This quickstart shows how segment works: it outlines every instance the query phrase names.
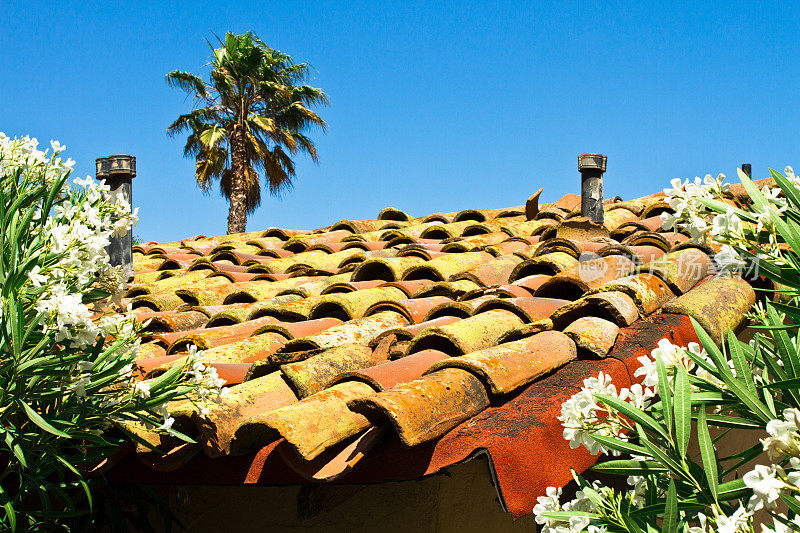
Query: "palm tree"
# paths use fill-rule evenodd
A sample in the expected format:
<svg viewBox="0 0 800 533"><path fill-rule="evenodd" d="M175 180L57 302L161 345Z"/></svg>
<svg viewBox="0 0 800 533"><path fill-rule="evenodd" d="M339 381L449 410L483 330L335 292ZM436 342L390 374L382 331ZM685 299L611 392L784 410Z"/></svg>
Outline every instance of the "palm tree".
<svg viewBox="0 0 800 533"><path fill-rule="evenodd" d="M213 51L209 84L189 72L173 71L166 75L168 85L183 89L194 98L193 110L178 117L167 129L168 135L173 136L185 131L189 133L183 155L196 158L196 179L200 189L207 193L215 180L219 180L220 192L230 202L227 234L246 231L247 215L260 205L261 197L260 173L265 175L270 193L274 195L291 186L296 167L290 156L300 152L307 153L316 164L318 158L314 142L302 132L315 124L325 130L326 124L310 107L328 104L328 98L322 90L302 84L307 80L310 66L306 63L294 63L290 56L267 46L251 31L241 35L227 33L217 49L209 43Z"/></svg>

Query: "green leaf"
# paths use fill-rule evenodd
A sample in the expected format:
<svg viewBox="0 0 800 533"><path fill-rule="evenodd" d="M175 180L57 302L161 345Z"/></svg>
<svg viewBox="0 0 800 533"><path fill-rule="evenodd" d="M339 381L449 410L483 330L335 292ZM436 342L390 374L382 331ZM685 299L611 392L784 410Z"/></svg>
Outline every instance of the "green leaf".
<svg viewBox="0 0 800 533"><path fill-rule="evenodd" d="M672 403L672 396L670 391L668 374L664 363L660 356L656 356L656 362L658 381L658 389L661 402L661 412L664 418L664 422L669 431L670 435L674 435L673 426L673 411L670 407Z"/></svg>
<svg viewBox="0 0 800 533"><path fill-rule="evenodd" d="M772 329L772 335L776 345L776 348L784 364L784 368L791 371L791 375L795 377L800 377L800 358L795 348L789 338L785 330L781 328ZM779 316L774 306L768 303L766 309L769 321L772 325L779 326L783 326L783 321Z"/></svg>
<svg viewBox="0 0 800 533"><path fill-rule="evenodd" d="M16 512L14 508L13 504L10 500L8 495L0 484L0 502L2 502L2 505L5 510L8 521L10 527L10 531L15 532L17 523L16 522Z"/></svg>
<svg viewBox="0 0 800 533"><path fill-rule="evenodd" d="M678 512L677 491L675 484L674 479L670 479L669 487L666 496L666 500L662 525L662 531L669 533L677 533Z"/></svg>
<svg viewBox="0 0 800 533"><path fill-rule="evenodd" d="M656 461L660 462L665 466L676 476L690 483L695 482L690 472L685 469L675 458L671 457L663 450L656 445L650 442L643 430L637 425L637 431L640 442L647 451L646 455L653 457Z"/></svg>
<svg viewBox="0 0 800 533"><path fill-rule="evenodd" d="M800 378L794 378L781 381L777 381L763 385L760 387L775 389L792 389L800 387Z"/></svg>
<svg viewBox="0 0 800 533"><path fill-rule="evenodd" d="M632 508L629 512L630 515L634 517L640 517L651 518L664 512L665 508L663 501L657 503L652 505L647 505L640 508ZM708 509L708 505L705 503L700 503L695 501L689 502L685 500L678 500L678 509L685 511L703 511Z"/></svg>
<svg viewBox="0 0 800 533"><path fill-rule="evenodd" d="M763 445L759 442L746 450L730 456L720 459L725 461L737 458L740 460L725 469L719 477L723 478L732 472L736 471L739 467L756 458L764 452Z"/></svg>
<svg viewBox="0 0 800 533"><path fill-rule="evenodd" d="M694 318L691 318L696 334L717 368L719 376L731 392L737 396L755 415L765 422L775 418L774 414L760 401L756 395L747 388L742 381L734 377L724 357L710 337Z"/></svg>
<svg viewBox="0 0 800 533"><path fill-rule="evenodd" d="M27 415L32 422L42 429L54 435L66 438L70 438L69 435L57 429L50 424L35 411L22 399L17 399L17 403L22 406Z"/></svg>
<svg viewBox="0 0 800 533"><path fill-rule="evenodd" d="M758 188L746 174L738 167L737 173L744 187L750 198L757 207L767 207L769 203Z"/></svg>
<svg viewBox="0 0 800 533"><path fill-rule="evenodd" d="M691 393L688 373L682 365L676 365L674 409L675 413L675 434L677 450L681 458L685 458L691 434ZM665 412L669 409L664 409Z"/></svg>
<svg viewBox="0 0 800 533"><path fill-rule="evenodd" d="M728 331L728 345L736 373L737 378L742 380L749 390L755 392L756 389L753 381L751 369L749 365L745 359L740 346L740 342L732 331Z"/></svg>
<svg viewBox="0 0 800 533"><path fill-rule="evenodd" d="M711 494L715 501L718 501L718 474L716 458L713 444L711 440L707 422L705 408L703 407L698 410L697 424L698 442L701 454L705 475Z"/></svg>
<svg viewBox="0 0 800 533"><path fill-rule="evenodd" d="M619 460L611 460L591 466L592 471L612 474L629 476L634 475L648 475L654 473L668 472L668 469L661 464L655 461Z"/></svg>
<svg viewBox="0 0 800 533"><path fill-rule="evenodd" d="M794 497L780 493L780 497L790 510L796 514L800 515L800 503Z"/></svg>
<svg viewBox="0 0 800 533"><path fill-rule="evenodd" d="M728 501L736 499L740 499L751 494L751 490L744 483L743 479L737 479L719 485L717 494L719 501Z"/></svg>
<svg viewBox="0 0 800 533"><path fill-rule="evenodd" d="M753 214L738 207L729 204L721 200L709 198L697 198L698 202L707 207L719 213L727 213L729 210L733 212L742 219L747 220L754 220Z"/></svg>
<svg viewBox="0 0 800 533"><path fill-rule="evenodd" d="M594 394L595 398L601 403L613 408L644 428L668 441L670 438L667 431L651 417L643 411L628 403L616 397L604 394Z"/></svg>
<svg viewBox="0 0 800 533"><path fill-rule="evenodd" d="M567 522L570 518L575 517L601 518L595 513L586 512L582 511L552 511L550 512L546 512L541 514L541 516L555 520Z"/></svg>
<svg viewBox="0 0 800 533"><path fill-rule="evenodd" d="M795 223L791 221L785 222L773 211L770 218L773 223L774 223L779 234L790 246L795 253L800 253L800 227Z"/></svg>
<svg viewBox="0 0 800 533"><path fill-rule="evenodd" d="M631 533L645 533L645 532L640 525L640 522L636 520L631 516L624 513L621 513L620 517L624 523L626 529Z"/></svg>
<svg viewBox="0 0 800 533"><path fill-rule="evenodd" d="M781 189L784 195L787 199L794 207L796 209L800 208L800 195L798 195L797 190L791 182L782 174L773 169L769 169L771 176L776 182Z"/></svg>
<svg viewBox="0 0 800 533"><path fill-rule="evenodd" d="M12 451L12 452L17 459L24 468L28 468L27 462L24 455L24 452L18 441L18 440L12 432L5 429L3 431L4 435L4 439L6 443Z"/></svg>
<svg viewBox="0 0 800 533"><path fill-rule="evenodd" d="M592 435L592 438L607 448L624 453L635 455L650 456L649 451L645 448L619 439L597 435Z"/></svg>
<svg viewBox="0 0 800 533"><path fill-rule="evenodd" d="M745 418L726 415L710 414L706 414L707 423L715 426L722 427L746 429L763 429L764 424L760 422ZM694 413L693 418L696 419L700 416Z"/></svg>

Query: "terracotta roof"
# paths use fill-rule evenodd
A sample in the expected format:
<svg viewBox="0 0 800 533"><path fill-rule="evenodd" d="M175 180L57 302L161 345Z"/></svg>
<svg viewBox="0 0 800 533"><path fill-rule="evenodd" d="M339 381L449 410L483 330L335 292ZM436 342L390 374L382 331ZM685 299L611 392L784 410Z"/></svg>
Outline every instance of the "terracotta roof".
<svg viewBox="0 0 800 533"><path fill-rule="evenodd" d="M345 220L315 231L270 230L214 237L198 236L170 243L151 243L133 248L135 273L125 298L148 331L139 362L147 379L181 362L190 343L205 350L204 359L229 381L230 393L204 417L187 405L173 406L174 426L197 440L196 445L145 434L164 454L140 447L113 468L114 475L128 480L195 483L297 483L310 480L351 483L416 478L479 454L488 454L503 505L517 517L528 513L548 485L565 485L570 479L570 466L582 471L595 460L582 449L570 450L557 419L561 403L601 370L612 375L618 387L628 386L639 355L650 351L662 336L684 343L695 339L688 317L694 317L718 341L727 330L738 327L756 297L750 284L738 278L714 276L713 250L690 244L686 236L661 230L659 213L671 210L660 194L629 201L606 200L604 226L593 225L579 215L580 198L571 194L552 204L539 206L536 195L523 207L490 210L474 209L416 218L389 207L374 220Z"/></svg>

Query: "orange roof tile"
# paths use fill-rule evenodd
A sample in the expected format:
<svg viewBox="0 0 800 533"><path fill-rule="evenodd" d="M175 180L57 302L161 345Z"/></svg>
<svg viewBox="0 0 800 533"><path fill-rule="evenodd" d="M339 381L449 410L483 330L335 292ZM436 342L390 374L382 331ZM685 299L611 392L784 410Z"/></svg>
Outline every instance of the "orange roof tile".
<svg viewBox="0 0 800 533"><path fill-rule="evenodd" d="M534 196L526 206L492 210L472 209L414 218L394 208L383 209L375 220L344 220L313 232L278 229L141 246L134 248L134 275L125 300L147 326L139 364L150 377L177 363L191 342L206 350L202 359L231 379L230 393L205 416L185 405L175 407L176 425L200 443L193 447L160 439L163 455L136 451L110 471L119 478L153 481L146 470L134 467L137 460L159 470L175 470L161 482L212 483L296 483L306 479L352 482L416 478L480 453L489 453L502 503L516 516L529 513L546 486L568 483L570 466L580 471L594 460L583 450L571 450L561 436L560 405L586 378L602 370L614 376L618 387L628 386L639 355L650 350L663 335L685 343L695 338L687 317L694 317L717 340L739 325L755 297L748 283L738 278L714 277L713 250L688 244L686 236L662 230L658 213L671 210L659 195L634 200L605 202L605 226L593 226L579 216L580 198L571 194L552 204L540 205Z"/></svg>

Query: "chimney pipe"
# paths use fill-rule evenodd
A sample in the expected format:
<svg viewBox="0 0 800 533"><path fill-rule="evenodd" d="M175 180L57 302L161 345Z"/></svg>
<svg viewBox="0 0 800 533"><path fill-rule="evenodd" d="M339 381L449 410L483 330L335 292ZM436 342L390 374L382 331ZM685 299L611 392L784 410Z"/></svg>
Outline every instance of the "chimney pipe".
<svg viewBox="0 0 800 533"><path fill-rule="evenodd" d="M113 202L122 199L132 206L132 178L136 176L136 157L129 155L113 155L96 159L96 176L98 180L102 180L110 187L109 200ZM123 266L132 271L132 228L126 234L120 237L111 237L107 251L109 255L111 264L115 266Z"/></svg>
<svg viewBox="0 0 800 533"><path fill-rule="evenodd" d="M601 154L583 154L579 156L579 170L582 179L581 190L581 214L586 217L592 222L599 224L604 223L603 200L603 181L602 177L606 169L607 157Z"/></svg>
<svg viewBox="0 0 800 533"><path fill-rule="evenodd" d="M752 179L751 168L751 164L745 163L744 162L741 166L742 171L746 174L748 178Z"/></svg>

